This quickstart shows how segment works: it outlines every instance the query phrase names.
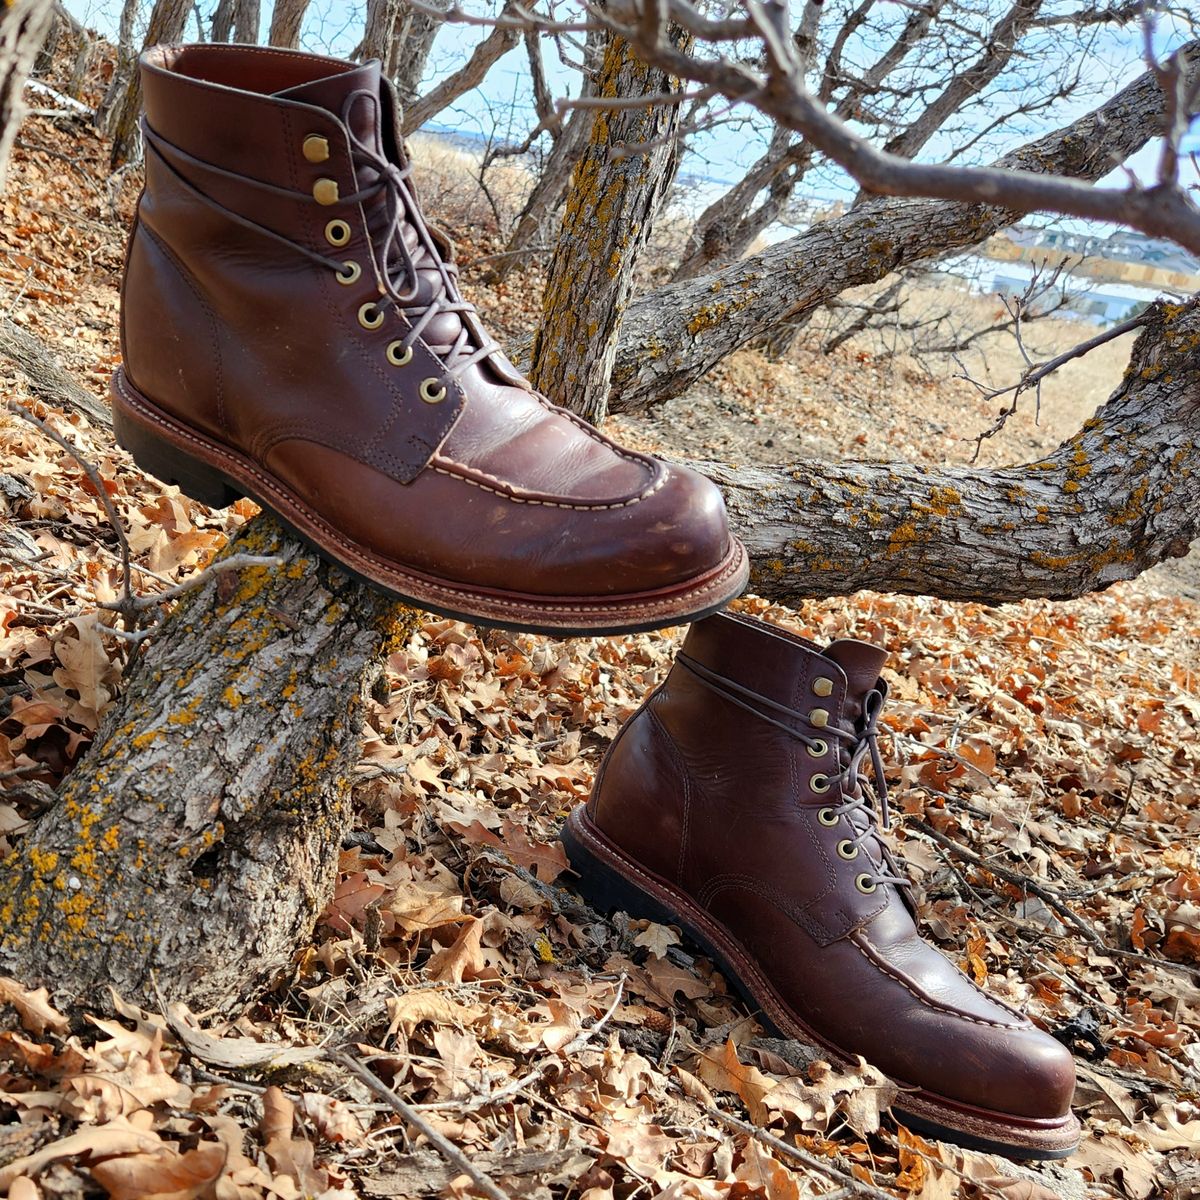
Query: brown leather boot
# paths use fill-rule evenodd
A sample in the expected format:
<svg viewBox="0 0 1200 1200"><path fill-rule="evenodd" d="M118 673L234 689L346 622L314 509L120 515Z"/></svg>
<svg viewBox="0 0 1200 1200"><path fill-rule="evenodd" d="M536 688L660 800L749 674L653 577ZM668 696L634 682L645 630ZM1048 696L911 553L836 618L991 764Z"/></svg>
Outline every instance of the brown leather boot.
<svg viewBox="0 0 1200 1200"><path fill-rule="evenodd" d="M375 61L361 65L268 47L203 45L152 48L140 60L145 104L146 183L128 249L122 307L123 366L113 384L117 437L143 468L213 507L249 495L352 573L420 605L448 615L521 629L592 633L654 628L716 610L744 588L746 553L729 533L722 498L708 479L622 447L531 391L461 297L449 242L421 218L399 132L397 104Z"/></svg>
<svg viewBox="0 0 1200 1200"><path fill-rule="evenodd" d="M896 866L877 835L881 809L862 785L860 769L869 755L883 788L875 732L887 685L878 677L886 654L862 641L838 640L824 650L775 626L741 616L720 615L693 625L668 677L621 730L601 767L592 798L572 813L562 837L584 892L599 906L680 926L722 966L776 1032L819 1045L841 1062L861 1054L904 1089L895 1107L910 1126L960 1143L1025 1158L1064 1158L1079 1142L1079 1125L1070 1108L1075 1075L1070 1052L1020 1014L985 995L938 952L920 940Z"/></svg>

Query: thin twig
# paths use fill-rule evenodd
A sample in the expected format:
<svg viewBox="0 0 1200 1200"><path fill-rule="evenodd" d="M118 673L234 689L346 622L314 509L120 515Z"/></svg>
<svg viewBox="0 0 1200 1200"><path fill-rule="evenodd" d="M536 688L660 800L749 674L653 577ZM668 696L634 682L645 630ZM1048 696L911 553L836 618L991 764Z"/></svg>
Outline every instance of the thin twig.
<svg viewBox="0 0 1200 1200"><path fill-rule="evenodd" d="M842 1185L837 1194L847 1194L870 1197L874 1200L895 1200L892 1195L873 1185L856 1179L829 1161L820 1158L786 1142L755 1126L715 1107L706 1105L706 1111L721 1122L754 1138L779 1154L801 1163Z"/></svg>
<svg viewBox="0 0 1200 1200"><path fill-rule="evenodd" d="M971 863L994 874L1012 884L1041 898L1082 934L1091 945L1098 949L1109 950L1108 946L1101 935L1087 922L1070 908L1056 891L1036 882L1027 875L993 862L968 847L940 832L926 821L914 818L906 822L907 826L918 830L951 852Z"/></svg>
<svg viewBox="0 0 1200 1200"><path fill-rule="evenodd" d="M506 1194L455 1145L428 1122L422 1115L403 1099L358 1058L343 1049L326 1051L326 1057L348 1070L397 1112L409 1126L421 1133L450 1163L469 1177L478 1189L493 1200L509 1200Z"/></svg>
<svg viewBox="0 0 1200 1200"><path fill-rule="evenodd" d="M266 556L238 553L211 563L208 567L161 592L132 596L132 604L137 610L143 611L171 601L202 585L215 576L230 571L255 567L278 568L285 564L285 559L279 556ZM123 611L123 601L101 602L100 608L116 611Z"/></svg>
<svg viewBox="0 0 1200 1200"><path fill-rule="evenodd" d="M8 408L15 414L33 425L70 455L85 473L97 494L120 545L122 577L122 597L116 608L125 619L128 632L136 631L136 609L131 583L130 550L125 530L97 469L81 455L72 442L52 428L49 424L15 401L10 401Z"/></svg>

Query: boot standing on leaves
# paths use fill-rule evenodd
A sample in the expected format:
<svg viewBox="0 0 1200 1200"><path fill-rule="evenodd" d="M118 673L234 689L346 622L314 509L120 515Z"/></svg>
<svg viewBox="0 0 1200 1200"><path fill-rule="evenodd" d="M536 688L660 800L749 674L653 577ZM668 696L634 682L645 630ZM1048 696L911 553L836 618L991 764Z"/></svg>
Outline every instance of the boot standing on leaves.
<svg viewBox="0 0 1200 1200"><path fill-rule="evenodd" d="M1079 1143L1079 1125L1070 1108L1075 1078L1071 1052L1016 1011L988 996L919 936L904 876L878 833L889 820L876 732L886 695L881 648L846 639L822 648L762 621L722 613L693 625L667 678L619 732L600 769L591 799L571 814L563 839L584 891L598 907L681 926L744 992L762 1022L782 1035L817 1044L838 1062L866 1058L902 1088L894 1107L913 1128L960 1143L1025 1158L1063 1158ZM864 785L869 761L877 791Z"/></svg>

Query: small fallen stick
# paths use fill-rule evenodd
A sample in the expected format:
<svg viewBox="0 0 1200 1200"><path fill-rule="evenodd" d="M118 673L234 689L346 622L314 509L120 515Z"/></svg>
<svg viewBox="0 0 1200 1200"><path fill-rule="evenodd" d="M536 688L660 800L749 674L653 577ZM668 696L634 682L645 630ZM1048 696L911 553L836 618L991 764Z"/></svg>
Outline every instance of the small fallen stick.
<svg viewBox="0 0 1200 1200"><path fill-rule="evenodd" d="M437 1130L415 1109L404 1100L360 1060L346 1051L330 1049L325 1056L350 1071L373 1092L392 1107L406 1123L419 1132L453 1165L469 1177L478 1189L493 1200L509 1200L506 1194L485 1174L474 1165L462 1151Z"/></svg>

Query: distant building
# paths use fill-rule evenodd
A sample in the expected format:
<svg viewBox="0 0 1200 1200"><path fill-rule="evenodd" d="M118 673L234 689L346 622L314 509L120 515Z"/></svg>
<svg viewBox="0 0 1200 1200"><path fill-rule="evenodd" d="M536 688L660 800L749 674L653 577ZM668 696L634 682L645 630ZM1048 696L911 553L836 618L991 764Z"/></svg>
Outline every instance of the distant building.
<svg viewBox="0 0 1200 1200"><path fill-rule="evenodd" d="M1160 269L1188 274L1200 274L1200 260L1169 240L1150 237L1140 232L1121 230L1105 235L1054 228L1038 228L1019 224L1007 231L1008 238L1019 246L1054 249L1063 253L1152 266Z"/></svg>

